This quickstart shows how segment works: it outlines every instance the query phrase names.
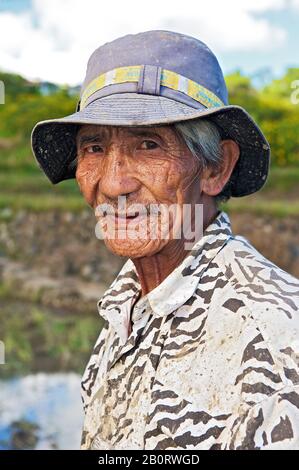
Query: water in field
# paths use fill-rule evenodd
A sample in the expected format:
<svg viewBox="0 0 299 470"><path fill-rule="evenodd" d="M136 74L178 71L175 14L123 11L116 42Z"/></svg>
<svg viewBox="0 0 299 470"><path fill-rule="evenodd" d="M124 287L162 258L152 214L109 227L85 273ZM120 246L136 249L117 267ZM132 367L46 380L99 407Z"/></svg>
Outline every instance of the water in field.
<svg viewBox="0 0 299 470"><path fill-rule="evenodd" d="M38 373L19 378L0 380L0 449L79 449L80 443L83 415L80 394L80 376L74 373Z"/></svg>

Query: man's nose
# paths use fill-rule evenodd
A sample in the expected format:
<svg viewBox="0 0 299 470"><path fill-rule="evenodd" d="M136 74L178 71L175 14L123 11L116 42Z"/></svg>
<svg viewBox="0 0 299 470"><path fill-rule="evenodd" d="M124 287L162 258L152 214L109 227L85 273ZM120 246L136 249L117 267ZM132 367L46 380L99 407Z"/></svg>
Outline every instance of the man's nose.
<svg viewBox="0 0 299 470"><path fill-rule="evenodd" d="M105 160L103 165L101 178L99 183L100 187L100 192L110 200L122 195L127 195L138 190L140 186L140 182L134 177L134 171L133 166L125 152L118 148L112 148L105 156Z"/></svg>

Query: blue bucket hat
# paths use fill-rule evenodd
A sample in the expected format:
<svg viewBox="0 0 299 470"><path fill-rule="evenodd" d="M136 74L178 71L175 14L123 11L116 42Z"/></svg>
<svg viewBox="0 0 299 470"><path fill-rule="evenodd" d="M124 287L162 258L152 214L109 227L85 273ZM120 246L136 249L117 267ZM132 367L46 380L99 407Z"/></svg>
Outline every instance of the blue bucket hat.
<svg viewBox="0 0 299 470"><path fill-rule="evenodd" d="M65 117L43 121L36 124L31 134L31 144L34 155L39 165L53 184L75 177L76 169L76 136L79 126L83 124L122 126L145 126L168 125L177 122L200 118L209 119L217 125L223 138L231 138L239 144L240 155L231 177L231 196L244 196L255 192L263 186L267 178L269 168L270 148L268 143L260 129L249 114L241 106L229 105L226 85L219 63L210 49L200 40L175 32L155 30L132 35L127 35L105 44L94 51L88 62L85 80L81 88L80 99L75 113Z"/></svg>

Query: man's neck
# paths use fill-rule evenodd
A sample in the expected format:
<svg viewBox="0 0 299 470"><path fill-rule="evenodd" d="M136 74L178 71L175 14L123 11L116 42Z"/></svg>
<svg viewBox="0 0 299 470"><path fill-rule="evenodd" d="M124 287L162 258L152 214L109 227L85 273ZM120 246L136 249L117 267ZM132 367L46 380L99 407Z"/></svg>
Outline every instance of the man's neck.
<svg viewBox="0 0 299 470"><path fill-rule="evenodd" d="M179 266L190 251L185 249L185 239L175 240L170 241L162 250L152 256L137 258L133 258L132 261L134 263L142 290L141 297L145 295L162 283L163 280L178 266ZM212 211L204 212L203 229L204 231L217 215L219 211L216 210Z"/></svg>

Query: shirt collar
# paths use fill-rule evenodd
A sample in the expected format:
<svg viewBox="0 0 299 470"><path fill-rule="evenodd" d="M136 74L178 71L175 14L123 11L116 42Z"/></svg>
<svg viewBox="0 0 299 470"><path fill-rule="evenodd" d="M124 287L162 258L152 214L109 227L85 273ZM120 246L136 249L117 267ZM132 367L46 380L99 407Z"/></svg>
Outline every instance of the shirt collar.
<svg viewBox="0 0 299 470"><path fill-rule="evenodd" d="M212 222L205 230L202 237L195 243L187 257L183 260L181 264L176 268L163 280L161 284L139 300L143 302L148 301L155 315L160 317L170 314L185 303L194 293L204 272L208 267L210 263L217 254L232 236L231 224L228 214L221 210ZM109 288L98 302L98 309L101 316L112 324L121 336L126 337L130 319L131 308L141 292L141 286L139 282L137 272L133 262L129 259L124 265L118 275Z"/></svg>

